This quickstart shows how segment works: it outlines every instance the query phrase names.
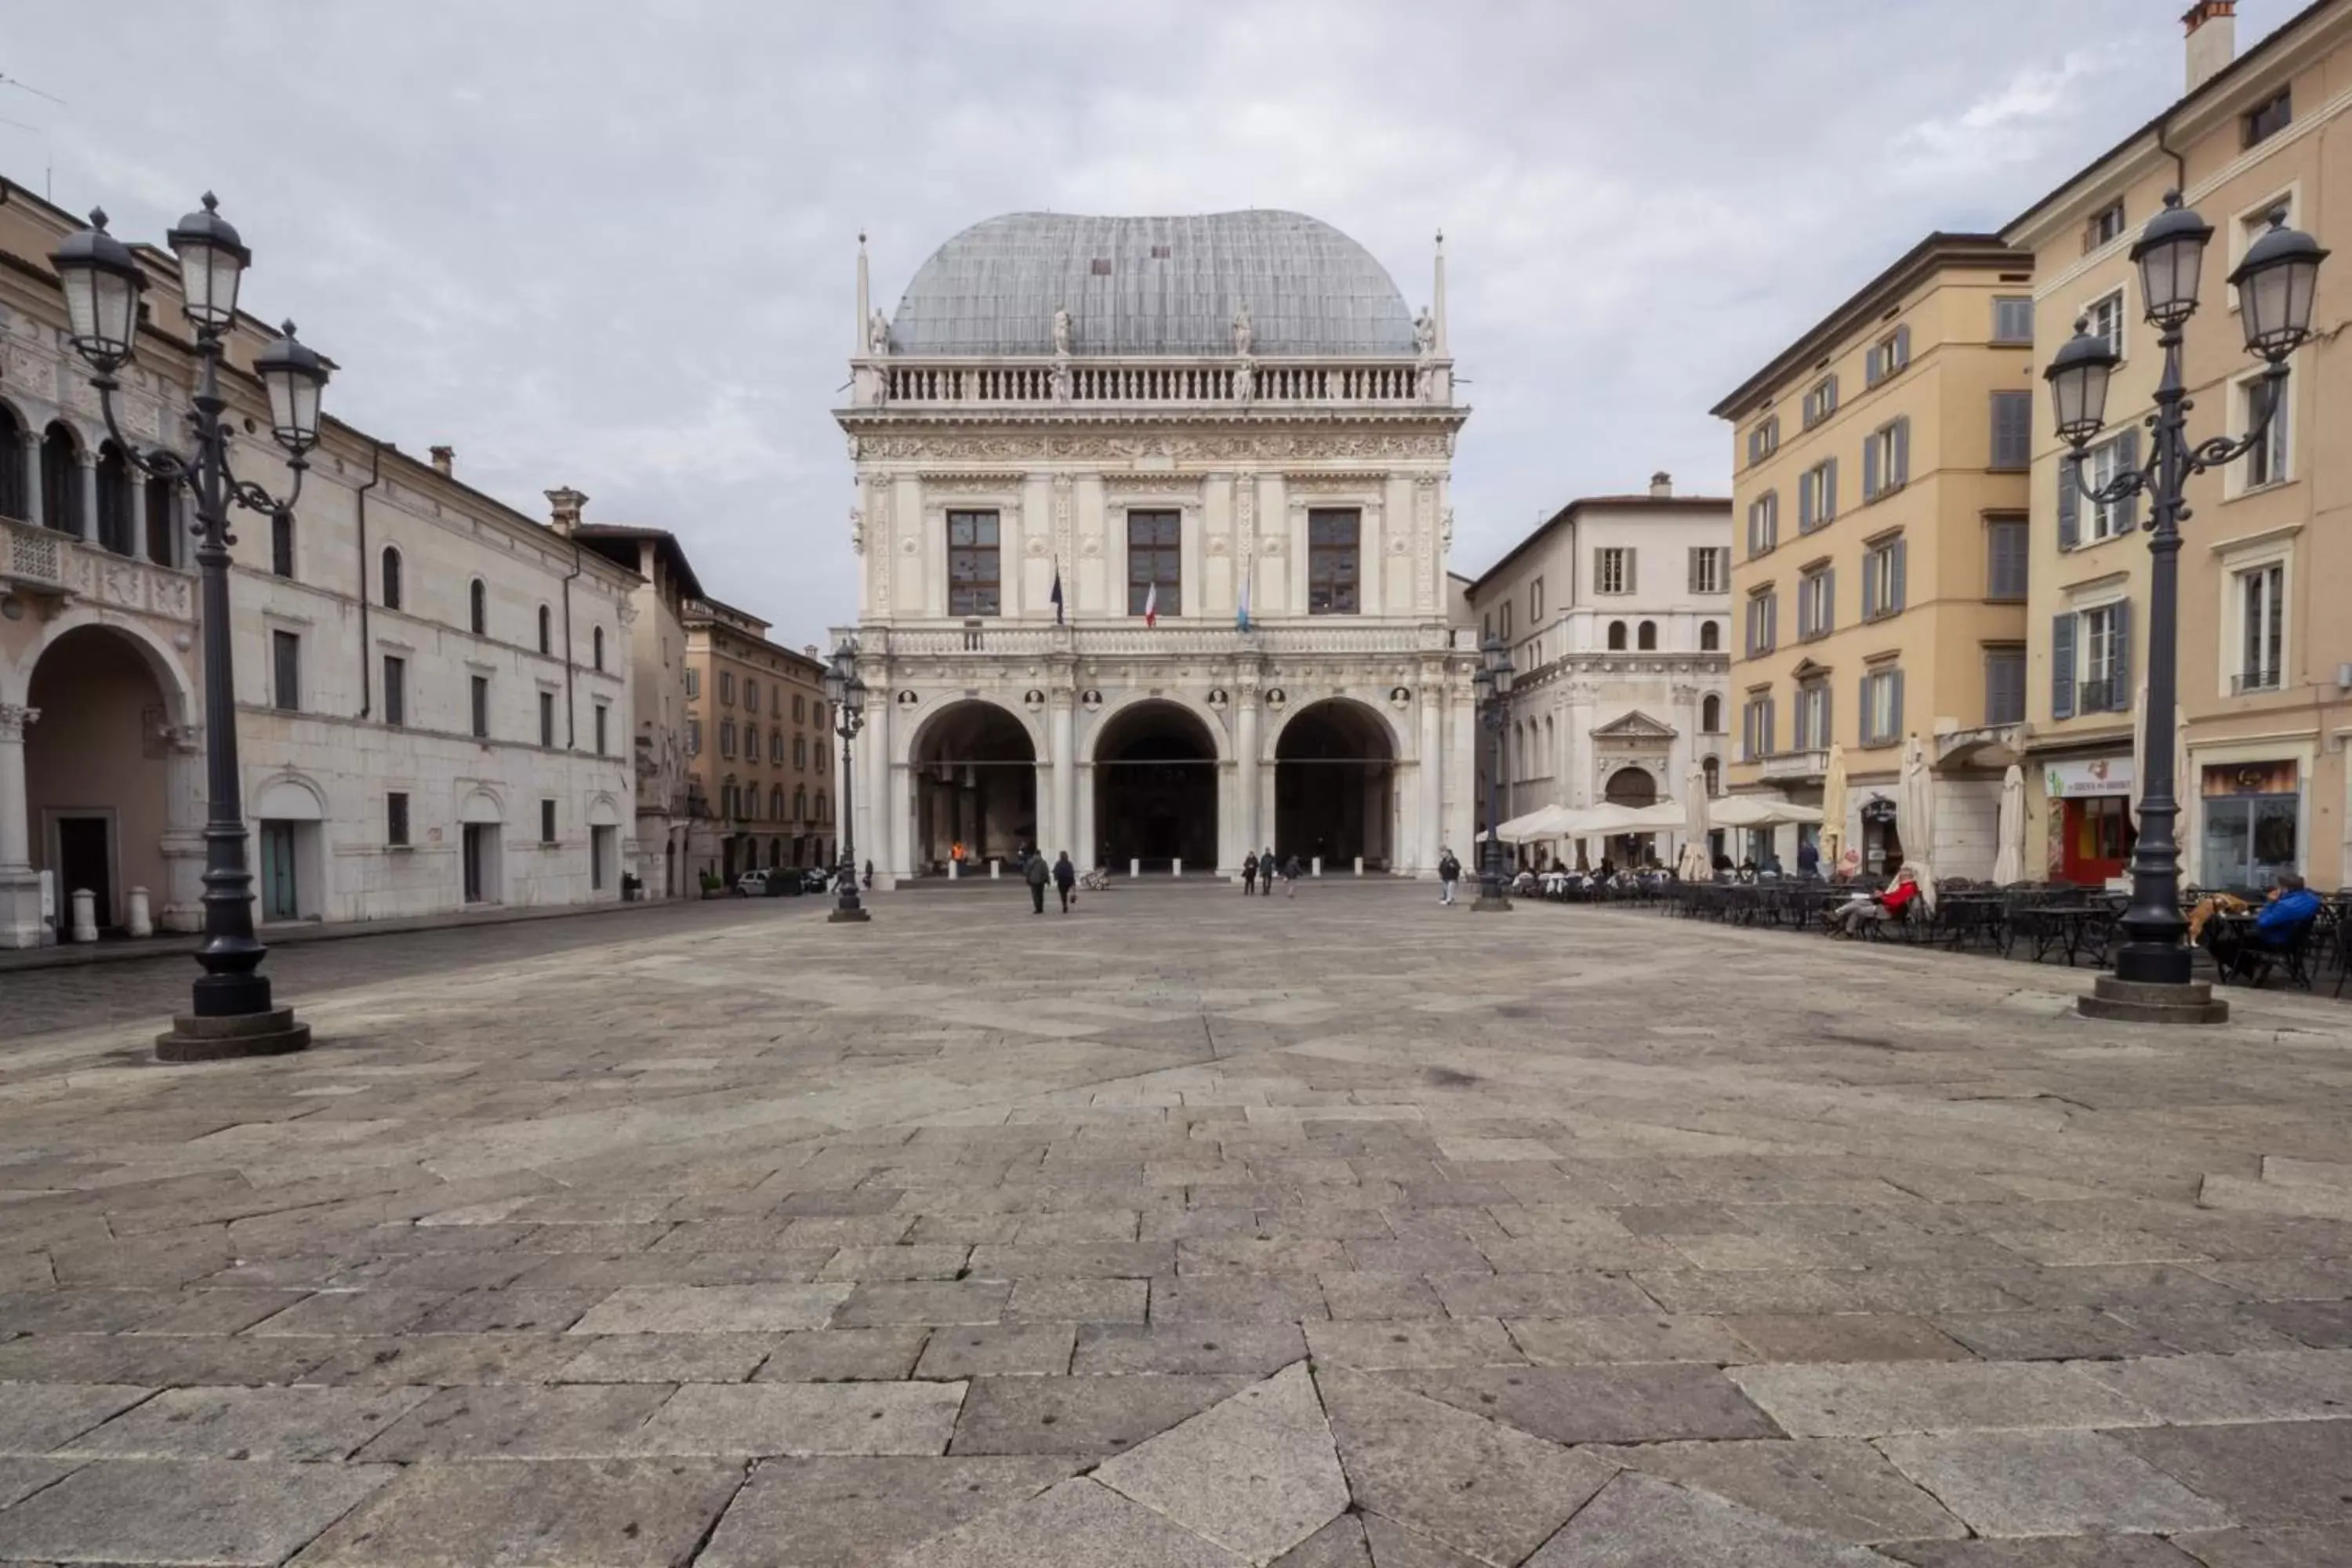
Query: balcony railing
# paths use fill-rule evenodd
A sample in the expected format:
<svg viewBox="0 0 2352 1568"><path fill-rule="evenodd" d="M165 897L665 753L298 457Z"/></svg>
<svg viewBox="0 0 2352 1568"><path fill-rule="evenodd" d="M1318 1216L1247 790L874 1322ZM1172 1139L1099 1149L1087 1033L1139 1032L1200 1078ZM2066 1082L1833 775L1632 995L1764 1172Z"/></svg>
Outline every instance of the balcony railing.
<svg viewBox="0 0 2352 1568"><path fill-rule="evenodd" d="M89 597L112 606L192 623L196 613L193 574L108 550L77 537L12 518L0 517L0 585L35 595Z"/></svg>
<svg viewBox="0 0 2352 1568"><path fill-rule="evenodd" d="M857 635L861 653L887 656L1047 656L1167 655L1198 657L1250 652L1271 654L1386 653L1403 647L1433 653L1475 645L1475 631L1419 622L1356 624L1356 616L1316 617L1307 625L1256 626L1246 633L1231 625L1145 626L1140 623L1090 626L970 624L931 627L865 627Z"/></svg>
<svg viewBox="0 0 2352 1568"><path fill-rule="evenodd" d="M2280 689L2282 686L2282 673L2278 668L2244 671L2231 678L2231 695L2239 695Z"/></svg>
<svg viewBox="0 0 2352 1568"><path fill-rule="evenodd" d="M1762 777L1766 779L1801 779L1816 777L1825 773L1828 763L1827 751L1808 749L1772 753L1759 759Z"/></svg>
<svg viewBox="0 0 2352 1568"><path fill-rule="evenodd" d="M1447 387L1441 362L1259 359L1246 366L1237 360L1155 360L1038 359L1018 363L885 360L874 362L875 381L882 403L893 408L958 407L1013 405L1135 405L1182 406L1271 405L1288 407L1365 404L1406 405L1440 401Z"/></svg>
<svg viewBox="0 0 2352 1568"><path fill-rule="evenodd" d="M2083 713L2125 710L2128 705L2128 693L2123 689L2122 683L2112 679L2102 679L2078 682L2076 712Z"/></svg>

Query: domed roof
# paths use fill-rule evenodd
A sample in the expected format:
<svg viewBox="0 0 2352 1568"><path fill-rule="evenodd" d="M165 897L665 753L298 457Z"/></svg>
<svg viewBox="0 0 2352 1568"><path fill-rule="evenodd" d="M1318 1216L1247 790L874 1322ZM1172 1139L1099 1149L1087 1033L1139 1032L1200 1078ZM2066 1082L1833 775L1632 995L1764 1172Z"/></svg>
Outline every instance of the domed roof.
<svg viewBox="0 0 2352 1568"><path fill-rule="evenodd" d="M889 334L894 353L960 355L1045 355L1054 353L1054 313L1069 311L1073 355L1231 355L1234 351L1234 318L1245 303L1252 314L1253 353L1266 355L1411 356L1416 352L1412 316L1386 269L1352 238L1315 218L1284 210L1253 210L1202 216L1114 217L1039 213L1011 214L982 221L946 242L922 264L900 300Z"/></svg>

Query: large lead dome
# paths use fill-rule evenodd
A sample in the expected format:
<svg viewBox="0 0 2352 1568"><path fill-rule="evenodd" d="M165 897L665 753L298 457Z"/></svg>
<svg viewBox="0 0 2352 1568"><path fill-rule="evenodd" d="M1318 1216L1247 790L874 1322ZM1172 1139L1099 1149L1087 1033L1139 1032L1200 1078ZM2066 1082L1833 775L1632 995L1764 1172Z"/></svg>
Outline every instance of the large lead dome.
<svg viewBox="0 0 2352 1568"><path fill-rule="evenodd" d="M1411 314L1386 269L1353 239L1313 217L1276 209L1174 217L1108 217L1035 213L1004 215L975 225L945 243L916 271L890 326L890 344L896 354L1045 355L1054 352L1053 317L1058 308L1069 310L1074 354L1231 355L1234 317L1245 303L1252 314L1253 353L1269 355L1412 356L1416 352Z"/></svg>

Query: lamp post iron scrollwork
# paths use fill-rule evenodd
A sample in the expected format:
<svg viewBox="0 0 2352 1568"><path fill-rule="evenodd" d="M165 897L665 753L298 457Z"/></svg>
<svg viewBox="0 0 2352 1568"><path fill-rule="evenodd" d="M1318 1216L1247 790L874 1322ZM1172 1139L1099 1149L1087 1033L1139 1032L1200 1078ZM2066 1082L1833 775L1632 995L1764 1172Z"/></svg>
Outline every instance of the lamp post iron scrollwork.
<svg viewBox="0 0 2352 1568"><path fill-rule="evenodd" d="M835 713L835 732L842 742L841 832L836 876L836 909L828 915L828 922L863 922L870 921L870 913L861 903L854 842L853 741L863 726L867 688L856 670L856 647L845 637L833 653L824 679L826 693Z"/></svg>
<svg viewBox="0 0 2352 1568"><path fill-rule="evenodd" d="M1512 907L1506 889L1504 847L1498 836L1505 738L1509 691L1514 672L1507 645L1496 636L1488 636L1480 645L1481 663L1474 677L1481 723L1492 736L1487 783L1487 829L1480 858L1480 894L1472 906L1474 911L1508 911Z"/></svg>

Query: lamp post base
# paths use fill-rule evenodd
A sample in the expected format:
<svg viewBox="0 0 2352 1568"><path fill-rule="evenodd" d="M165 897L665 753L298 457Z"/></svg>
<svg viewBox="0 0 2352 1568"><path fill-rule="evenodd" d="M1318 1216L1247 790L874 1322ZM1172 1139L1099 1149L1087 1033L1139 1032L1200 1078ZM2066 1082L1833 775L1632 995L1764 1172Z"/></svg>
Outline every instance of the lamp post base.
<svg viewBox="0 0 2352 1568"><path fill-rule="evenodd" d="M866 922L870 921L870 912L862 907L835 908L828 916L828 923L855 922Z"/></svg>
<svg viewBox="0 0 2352 1568"><path fill-rule="evenodd" d="M1471 907L1474 912L1509 912L1513 907L1510 899L1496 887L1487 886L1482 888L1479 895Z"/></svg>
<svg viewBox="0 0 2352 1568"><path fill-rule="evenodd" d="M2229 1003L2213 997L2210 982L2194 981L2179 984L2153 984L2102 975L2095 982L2094 994L2078 999L2077 1011L2080 1016L2105 1021L2191 1025L2225 1023L2229 1018Z"/></svg>
<svg viewBox="0 0 2352 1568"><path fill-rule="evenodd" d="M178 1063L204 1062L288 1054L306 1049L311 1042L311 1026L295 1020L291 1007L279 1006L262 1012L229 1016L209 1016L192 1014L175 1015L172 1030L156 1037L156 1056L160 1061Z"/></svg>

